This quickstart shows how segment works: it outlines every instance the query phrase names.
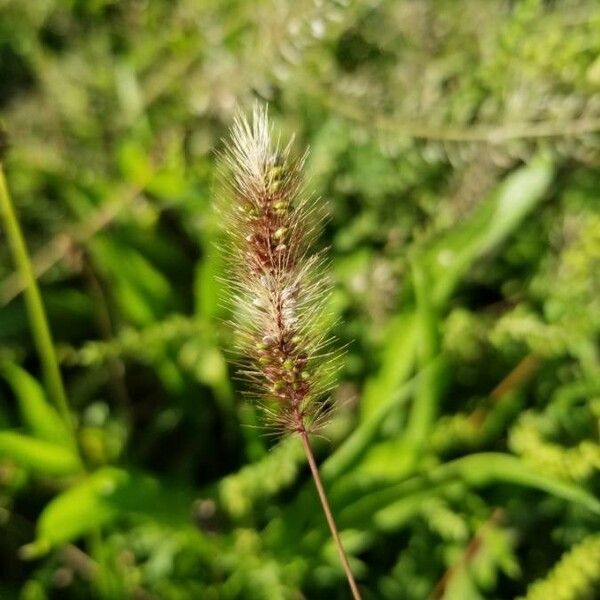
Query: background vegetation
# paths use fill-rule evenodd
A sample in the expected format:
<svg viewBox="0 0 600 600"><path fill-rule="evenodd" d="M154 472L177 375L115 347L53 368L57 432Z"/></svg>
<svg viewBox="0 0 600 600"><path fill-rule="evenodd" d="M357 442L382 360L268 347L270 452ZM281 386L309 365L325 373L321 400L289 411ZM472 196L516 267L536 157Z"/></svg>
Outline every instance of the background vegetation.
<svg viewBox="0 0 600 600"><path fill-rule="evenodd" d="M504 598L591 599L600 595L599 472L600 365L597 345L600 317L600 8L594 0L290 1L154 0L3 0L0 4L0 108L9 142L4 167L54 338L49 345L24 255L10 252L18 233L4 201L0 272L0 598L333 599L349 596L297 439L275 443L257 429L254 408L244 402L222 351L232 346L221 303L218 227L211 210L218 154L235 108L266 99L278 129L310 148L310 186L326 201L331 218L322 241L330 246L336 289L330 310L338 317L335 333L348 348L336 393L339 409L317 448L326 485L365 598L391 600ZM55 374L58 359L67 393Z"/></svg>

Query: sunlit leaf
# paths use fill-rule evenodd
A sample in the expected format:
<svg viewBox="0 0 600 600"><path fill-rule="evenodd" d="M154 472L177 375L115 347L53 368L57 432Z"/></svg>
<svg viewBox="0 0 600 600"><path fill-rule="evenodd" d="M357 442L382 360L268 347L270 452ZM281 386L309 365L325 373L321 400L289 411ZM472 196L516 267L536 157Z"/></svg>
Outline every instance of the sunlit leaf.
<svg viewBox="0 0 600 600"><path fill-rule="evenodd" d="M416 319L413 312L407 311L394 318L388 326L386 340L384 344L379 371L366 382L361 401L361 418L365 420L370 418L380 405L386 401L408 378L414 365L415 355Z"/></svg>
<svg viewBox="0 0 600 600"><path fill-rule="evenodd" d="M474 489L495 484L511 484L540 490L557 497L581 506L593 513L600 515L600 501L594 495L578 485L540 472L517 457L507 454L490 452L474 454L457 459L441 465L433 469L425 476L421 475L395 483L384 479L374 480L370 485L370 492L363 486L352 492L352 486L345 492L345 496L349 501L347 506L339 513L344 522L354 523L356 519L373 519L376 523L379 519L389 529L397 517L399 524L404 523L406 511L406 499L427 490L432 494L459 480ZM360 498L353 500L360 494Z"/></svg>
<svg viewBox="0 0 600 600"><path fill-rule="evenodd" d="M14 364L9 363L2 366L0 372L10 384L16 396L23 421L33 435L45 440L65 445L69 444L69 434L60 416L48 402L43 388L38 381L23 369Z"/></svg>
<svg viewBox="0 0 600 600"><path fill-rule="evenodd" d="M482 203L474 213L460 225L430 247L422 258L433 281L432 298L440 306L447 300L460 279L476 260L495 248L515 230L524 219L544 197L553 179L554 167L550 159L539 156L509 176L490 197Z"/></svg>
<svg viewBox="0 0 600 600"><path fill-rule="evenodd" d="M119 468L108 467L97 471L49 502L40 515L36 529L36 538L29 550L30 555L47 548L74 540L88 532L111 523L120 517L133 517L154 519L172 525L184 525L190 522L192 494L177 486L165 486L157 479L148 475L130 472Z"/></svg>
<svg viewBox="0 0 600 600"><path fill-rule="evenodd" d="M35 438L13 431L0 431L0 457L12 460L23 467L43 475L68 475L76 473L82 468L77 456L66 446Z"/></svg>

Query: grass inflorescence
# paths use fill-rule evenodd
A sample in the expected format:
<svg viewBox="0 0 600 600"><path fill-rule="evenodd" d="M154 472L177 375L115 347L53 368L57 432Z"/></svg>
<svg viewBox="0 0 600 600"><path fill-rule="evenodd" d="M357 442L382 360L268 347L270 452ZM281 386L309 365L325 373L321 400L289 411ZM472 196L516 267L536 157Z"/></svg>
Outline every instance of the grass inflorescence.
<svg viewBox="0 0 600 600"><path fill-rule="evenodd" d="M302 174L306 154L294 157L290 142L284 146L273 139L266 108L255 106L250 123L242 115L236 118L225 157L229 193L221 204L221 214L226 231L234 325L239 354L244 358L239 371L251 384L251 388L266 416L266 423L281 432L313 431L325 422L330 405L328 396L336 366L336 352L331 350L331 339L323 325L331 285L325 270L326 261L323 252L311 252L312 243L325 214L320 203L304 189Z"/></svg>
<svg viewBox="0 0 600 600"><path fill-rule="evenodd" d="M224 199L221 212L226 233L230 271L231 297L238 350L243 358L239 371L249 382L264 412L266 423L279 432L299 435L324 512L354 599L361 599L320 476L308 435L324 423L331 405L328 396L338 354L330 349L331 339L323 325L330 285L324 269L325 259L322 252L311 252L311 245L323 216L321 204L304 189L302 175L306 154L296 158L292 155L291 142L284 146L273 138L266 107L255 106L251 122L241 115L236 118L225 156L229 192Z"/></svg>

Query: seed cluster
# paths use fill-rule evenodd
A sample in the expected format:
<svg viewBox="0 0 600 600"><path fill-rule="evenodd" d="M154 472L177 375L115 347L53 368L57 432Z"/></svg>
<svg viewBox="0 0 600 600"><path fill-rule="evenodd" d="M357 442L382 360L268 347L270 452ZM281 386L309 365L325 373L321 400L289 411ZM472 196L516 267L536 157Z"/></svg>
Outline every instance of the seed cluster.
<svg viewBox="0 0 600 600"><path fill-rule="evenodd" d="M255 107L251 123L241 116L235 120L225 158L229 191L221 210L226 229L232 297L239 350L245 359L239 372L250 381L271 424L282 431L301 431L314 428L322 423L329 404L324 400L334 373L334 355L327 350L330 341L323 331L324 306L329 293L329 283L323 272L323 256L319 253L310 253L309 248L322 217L318 203L303 191L301 175L305 157L293 158L290 143L284 147L274 141L265 108Z"/></svg>

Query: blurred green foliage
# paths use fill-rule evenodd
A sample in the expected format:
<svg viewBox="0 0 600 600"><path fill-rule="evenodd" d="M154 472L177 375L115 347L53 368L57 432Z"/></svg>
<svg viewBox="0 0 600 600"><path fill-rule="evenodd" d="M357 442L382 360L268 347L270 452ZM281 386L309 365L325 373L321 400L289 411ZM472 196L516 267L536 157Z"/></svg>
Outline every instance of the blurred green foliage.
<svg viewBox="0 0 600 600"><path fill-rule="evenodd" d="M458 600L509 598L581 600L599 597L600 245L600 6L592 0L441 0L313 0L287 1L155 0L5 0L0 3L0 112L9 143L4 167L51 326L76 430L77 446L43 379L47 357L36 352L24 301L25 287L6 242L0 246L0 597L33 600L48 598L346 599L348 592L297 439L275 442L266 436L226 361L232 334L225 325L218 223L211 209L222 142L236 107L247 108L256 98L266 102L281 134L297 133L297 147L310 146L310 188L326 202L331 216L321 242L330 246L336 289L330 305L338 340L348 348L335 395L339 407L317 447L326 486L365 599Z"/></svg>

